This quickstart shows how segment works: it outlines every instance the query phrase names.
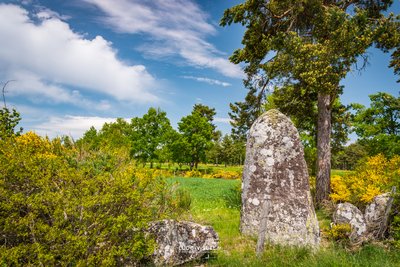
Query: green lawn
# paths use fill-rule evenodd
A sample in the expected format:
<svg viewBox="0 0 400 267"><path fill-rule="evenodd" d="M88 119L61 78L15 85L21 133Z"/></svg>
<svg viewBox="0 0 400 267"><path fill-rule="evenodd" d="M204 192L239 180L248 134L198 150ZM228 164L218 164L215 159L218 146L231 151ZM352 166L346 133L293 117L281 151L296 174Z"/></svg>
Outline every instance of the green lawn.
<svg viewBox="0 0 400 267"><path fill-rule="evenodd" d="M190 191L192 198L192 206L190 211L182 217L184 219L213 226L219 235L220 239L220 246L218 250L210 256L210 259L206 262L208 266L306 266L373 266L379 267L386 266L400 266L400 251L396 250L385 249L377 245L372 245L364 246L362 249L350 252L328 241L324 241L321 249L317 252L313 252L307 249L301 249L267 246L264 254L260 258L256 258L255 251L256 240L241 235L239 231L239 226L240 210L238 206L238 196L235 189L240 185L240 181L236 180L211 179L197 178L168 178L169 183L178 183L180 187L185 188ZM321 212L316 212L320 218L325 217L320 223L326 226L328 222L325 215Z"/></svg>

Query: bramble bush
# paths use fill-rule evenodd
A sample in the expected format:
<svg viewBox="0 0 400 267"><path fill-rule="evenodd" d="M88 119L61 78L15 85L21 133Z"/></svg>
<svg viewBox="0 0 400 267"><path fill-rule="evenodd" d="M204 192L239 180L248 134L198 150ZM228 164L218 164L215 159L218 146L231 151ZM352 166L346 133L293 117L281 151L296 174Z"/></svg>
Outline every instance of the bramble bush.
<svg viewBox="0 0 400 267"><path fill-rule="evenodd" d="M164 197L169 192L163 179L156 176L150 171L135 168L132 163L113 153L81 151L73 147L68 149L59 139L50 140L29 132L20 136L14 136L0 139L0 265L5 266L58 266L81 265L96 266L100 265L109 266L133 264L152 253L155 244L143 230L150 221L171 216L179 209Z"/></svg>

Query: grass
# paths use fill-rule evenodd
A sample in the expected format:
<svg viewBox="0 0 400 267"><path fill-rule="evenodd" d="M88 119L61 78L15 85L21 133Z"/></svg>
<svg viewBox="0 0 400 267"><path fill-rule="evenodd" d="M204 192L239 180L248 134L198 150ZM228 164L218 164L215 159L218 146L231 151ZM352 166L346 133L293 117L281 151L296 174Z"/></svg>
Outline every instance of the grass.
<svg viewBox="0 0 400 267"><path fill-rule="evenodd" d="M325 240L321 249L315 252L302 248L291 248L275 246L267 246L263 255L258 259L255 254L256 239L242 236L239 231L240 209L238 205L238 198L237 189L241 181L235 180L192 178L168 178L169 183L178 183L180 187L185 188L192 194L192 206L183 219L194 221L203 224L213 226L219 235L220 241L219 249L206 261L207 266L311 266L374 266L379 267L388 266L400 266L400 251L383 247L379 245L367 245L358 250L350 251L336 244ZM321 228L329 228L330 218L324 211L317 211ZM194 266L199 263L192 263L186 266Z"/></svg>

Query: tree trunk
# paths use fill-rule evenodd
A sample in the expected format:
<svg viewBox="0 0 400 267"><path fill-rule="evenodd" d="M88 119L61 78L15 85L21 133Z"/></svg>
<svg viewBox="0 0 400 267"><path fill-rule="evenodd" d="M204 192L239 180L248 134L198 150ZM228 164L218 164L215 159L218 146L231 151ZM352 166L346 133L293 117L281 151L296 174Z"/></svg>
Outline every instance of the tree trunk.
<svg viewBox="0 0 400 267"><path fill-rule="evenodd" d="M317 142L317 163L316 192L316 204L318 208L323 200L327 200L329 198L330 190L330 182L331 160L331 149L330 145L331 133L331 97L328 93L320 92L318 94L318 109Z"/></svg>

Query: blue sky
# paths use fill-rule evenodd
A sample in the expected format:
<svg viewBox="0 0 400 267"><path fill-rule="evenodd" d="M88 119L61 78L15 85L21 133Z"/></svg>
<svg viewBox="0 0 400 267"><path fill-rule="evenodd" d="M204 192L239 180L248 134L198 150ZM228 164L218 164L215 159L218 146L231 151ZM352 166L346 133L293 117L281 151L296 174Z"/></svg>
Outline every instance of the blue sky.
<svg viewBox="0 0 400 267"><path fill-rule="evenodd" d="M70 135L77 138L92 125L98 128L105 122L109 122L118 117L127 118L141 116L151 107L159 107L166 112L174 127L183 116L190 113L194 104L201 103L217 109L216 126L226 134L230 131L228 115L230 102L241 101L247 92L242 83L243 74L240 67L229 62L228 57L235 49L240 47L244 29L237 25L221 28L218 24L224 10L240 2L236 0L77 0L64 1L58 0L2 0L0 4L0 81L15 80L7 86L6 100L8 105L16 108L22 115L21 125L26 131L30 130L52 137L59 135ZM398 96L399 88L392 70L387 68L390 56L373 49L369 49L370 65L360 75L355 71L344 81L345 91L342 99L345 104L353 102L368 104L368 94L382 90ZM399 12L399 2L395 0L394 12Z"/></svg>

